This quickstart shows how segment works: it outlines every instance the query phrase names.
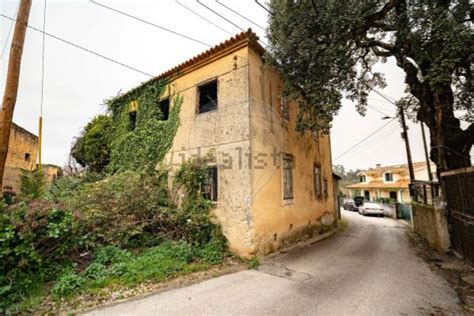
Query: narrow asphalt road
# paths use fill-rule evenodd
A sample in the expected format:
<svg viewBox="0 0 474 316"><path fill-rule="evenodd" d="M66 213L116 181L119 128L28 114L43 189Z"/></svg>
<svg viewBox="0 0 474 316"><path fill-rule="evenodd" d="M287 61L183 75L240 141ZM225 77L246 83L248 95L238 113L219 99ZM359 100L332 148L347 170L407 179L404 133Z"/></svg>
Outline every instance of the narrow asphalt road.
<svg viewBox="0 0 474 316"><path fill-rule="evenodd" d="M349 227L343 232L326 240L279 256L262 264L258 271L244 271L223 276L187 287L181 288L93 311L88 315L437 315L441 314L456 315L462 314L457 297L453 289L439 276L430 270L427 264L410 248L406 233L405 225L388 218L364 217L358 214L344 211L342 216L349 222Z"/></svg>

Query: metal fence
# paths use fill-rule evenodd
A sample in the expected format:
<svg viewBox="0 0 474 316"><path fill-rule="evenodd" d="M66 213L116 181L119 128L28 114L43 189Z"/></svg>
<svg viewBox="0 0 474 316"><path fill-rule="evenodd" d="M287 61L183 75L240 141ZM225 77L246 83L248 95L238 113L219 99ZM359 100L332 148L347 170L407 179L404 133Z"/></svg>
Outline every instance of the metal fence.
<svg viewBox="0 0 474 316"><path fill-rule="evenodd" d="M438 182L428 181L415 181L410 184L410 188L412 192L412 201L423 204L428 205L433 205L434 201L440 194L440 186Z"/></svg>
<svg viewBox="0 0 474 316"><path fill-rule="evenodd" d="M452 246L454 252L465 259L472 264L474 264L474 167L445 172L441 174L443 189L445 195L448 214L448 220Z"/></svg>

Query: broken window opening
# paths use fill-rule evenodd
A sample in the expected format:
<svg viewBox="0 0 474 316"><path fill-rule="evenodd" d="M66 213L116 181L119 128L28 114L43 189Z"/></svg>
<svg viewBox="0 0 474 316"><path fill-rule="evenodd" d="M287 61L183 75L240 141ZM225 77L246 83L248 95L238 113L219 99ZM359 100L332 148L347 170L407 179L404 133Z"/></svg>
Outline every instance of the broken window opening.
<svg viewBox="0 0 474 316"><path fill-rule="evenodd" d="M217 201L218 185L218 179L217 168L218 167L214 166L212 167L208 167L207 170L207 174L205 178L201 184L201 190L203 198L209 200L213 201Z"/></svg>
<svg viewBox="0 0 474 316"><path fill-rule="evenodd" d="M293 189L293 174L294 160L293 156L288 154L284 154L282 166L283 166L282 170L283 174L283 199L285 200L292 199L294 198Z"/></svg>
<svg viewBox="0 0 474 316"><path fill-rule="evenodd" d="M159 102L159 108L161 112L161 119L164 120L168 120L169 116L170 99L168 98L164 99Z"/></svg>
<svg viewBox="0 0 474 316"><path fill-rule="evenodd" d="M203 113L211 111L216 110L218 106L217 87L217 80L213 81L205 84L198 87L199 99L199 104L198 113Z"/></svg>

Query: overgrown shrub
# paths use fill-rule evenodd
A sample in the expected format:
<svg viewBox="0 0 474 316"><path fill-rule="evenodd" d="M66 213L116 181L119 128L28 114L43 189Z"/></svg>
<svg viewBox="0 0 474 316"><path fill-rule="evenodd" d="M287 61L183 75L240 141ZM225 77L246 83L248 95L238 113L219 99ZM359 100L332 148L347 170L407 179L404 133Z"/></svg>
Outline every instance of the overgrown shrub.
<svg viewBox="0 0 474 316"><path fill-rule="evenodd" d="M81 288L86 281L85 278L75 273L72 269L69 269L60 276L58 280L54 285L51 291L55 298L65 297L69 296L74 293Z"/></svg>
<svg viewBox="0 0 474 316"><path fill-rule="evenodd" d="M77 189L76 193L69 202L69 206L80 214L83 227L91 247L103 245L113 245L125 247L133 247L146 245L147 243L156 244L169 233L169 225L166 220L172 211L168 201L164 175L160 174L155 176L144 175L129 171L113 175L94 183L89 183L81 186Z"/></svg>
<svg viewBox="0 0 474 316"><path fill-rule="evenodd" d="M108 115L98 115L91 120L84 128L80 135L75 140L71 150L71 154L74 158L81 166L86 167L93 172L100 172L104 171L110 160L110 145L114 129L112 117Z"/></svg>
<svg viewBox="0 0 474 316"><path fill-rule="evenodd" d="M79 234L77 216L60 204L46 201L36 200L26 203L21 203L0 212L0 312L10 303L15 301L25 293L33 283L48 281L61 269L62 264L70 261L81 243Z"/></svg>
<svg viewBox="0 0 474 316"><path fill-rule="evenodd" d="M160 280L222 262L226 252L226 243L219 226L214 223L211 213L212 203L200 195L200 184L207 172L202 162L188 162L181 167L175 180L175 189L185 193L185 201L178 206L170 198L166 172L142 173L127 171L108 176L87 173L79 178L62 178L47 190L44 199L25 202L0 210L0 314L13 303L21 301L32 286L52 281L52 293L55 298L65 297L88 288L100 288L113 281L125 285L131 285L150 280Z"/></svg>

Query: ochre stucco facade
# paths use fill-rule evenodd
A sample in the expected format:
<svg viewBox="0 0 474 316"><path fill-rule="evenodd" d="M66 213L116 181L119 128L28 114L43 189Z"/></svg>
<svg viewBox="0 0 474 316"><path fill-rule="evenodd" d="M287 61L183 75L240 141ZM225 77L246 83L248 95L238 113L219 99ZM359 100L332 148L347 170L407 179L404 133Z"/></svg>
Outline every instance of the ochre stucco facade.
<svg viewBox="0 0 474 316"><path fill-rule="evenodd" d="M217 198L214 213L223 230L232 251L244 257L269 253L294 240L304 232L315 231L317 227L333 225L335 217L329 136L315 137L309 133L300 136L295 130L295 120L297 112L297 102L289 101L289 120L283 118L281 97L283 84L278 74L262 60L263 48L257 43L256 36L249 31L241 34L166 72L154 79L166 78L170 80L162 98L180 96L183 100L179 116L180 122L171 148L163 161L169 166L171 176L183 161L200 157L212 157L211 165L217 166ZM213 80L217 80L218 109L198 114L199 86ZM293 199L283 199L283 175L281 165L283 155L292 155L294 164L292 171ZM315 178L313 173L315 164L321 169L321 181L325 194L315 195Z"/></svg>
<svg viewBox="0 0 474 316"><path fill-rule="evenodd" d="M9 147L5 166L5 170L3 178L3 191L10 191L19 192L19 175L20 169L32 170L36 165L38 150L38 137L25 129L15 124L12 124L9 141Z"/></svg>

